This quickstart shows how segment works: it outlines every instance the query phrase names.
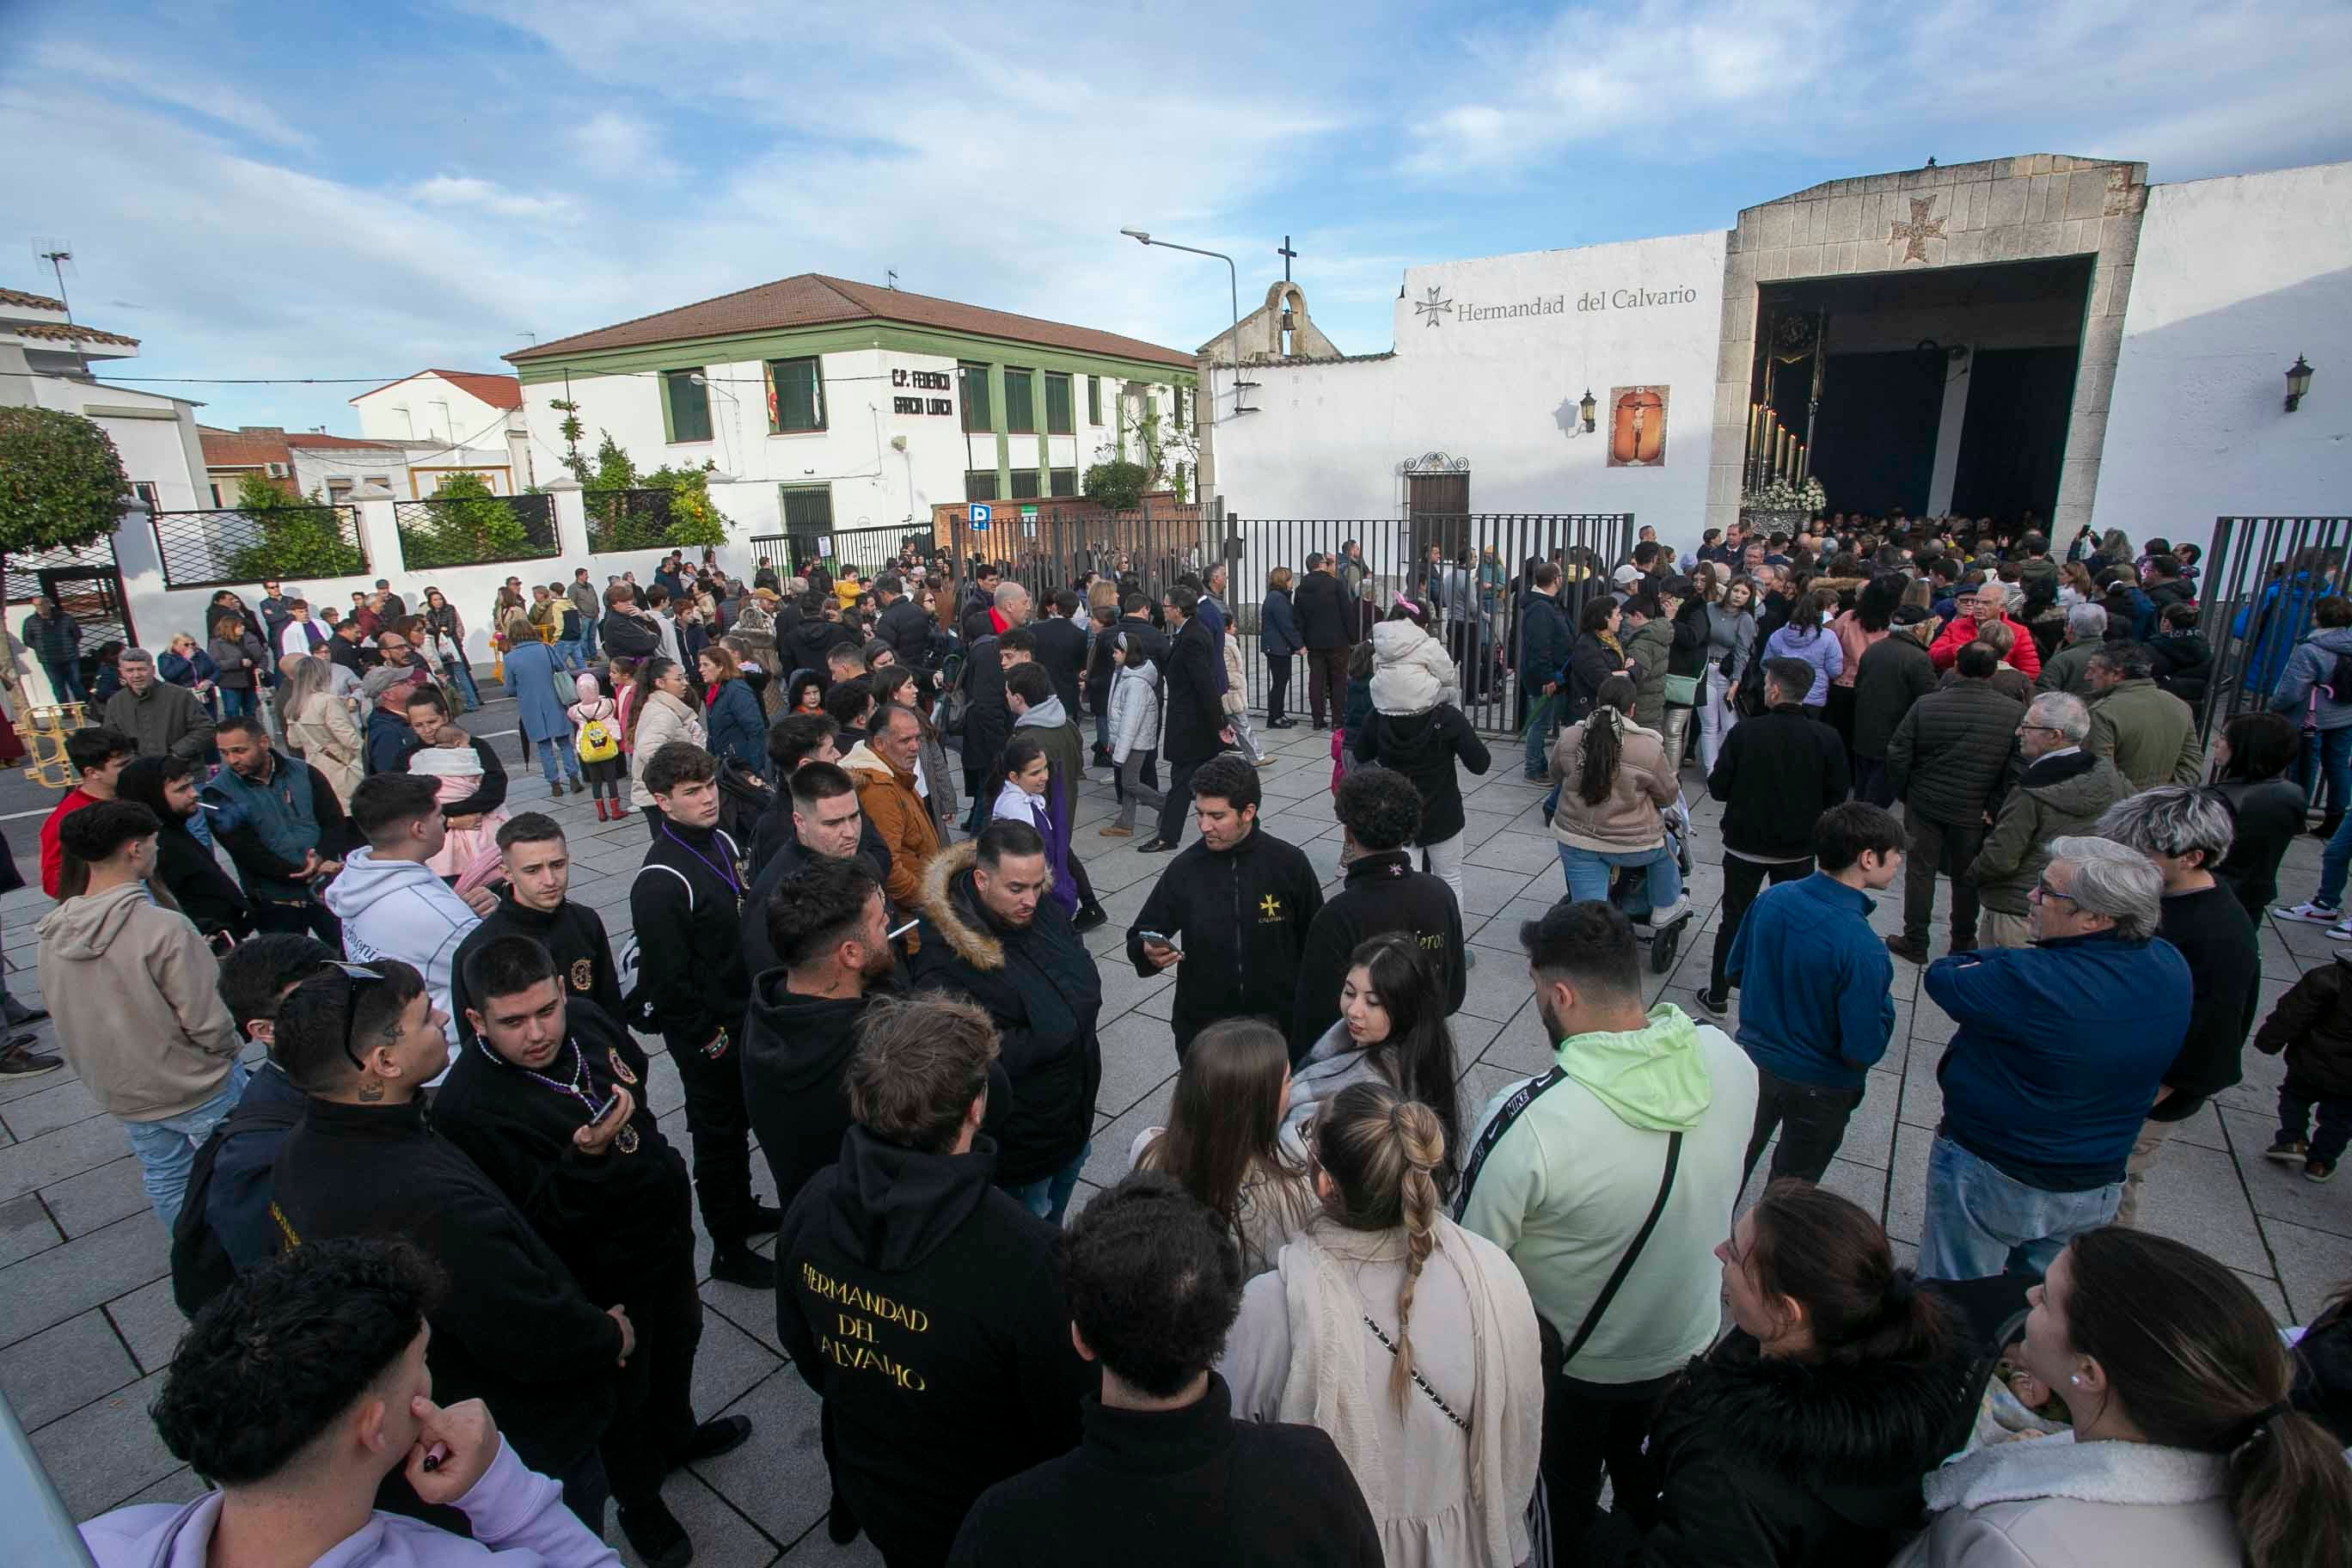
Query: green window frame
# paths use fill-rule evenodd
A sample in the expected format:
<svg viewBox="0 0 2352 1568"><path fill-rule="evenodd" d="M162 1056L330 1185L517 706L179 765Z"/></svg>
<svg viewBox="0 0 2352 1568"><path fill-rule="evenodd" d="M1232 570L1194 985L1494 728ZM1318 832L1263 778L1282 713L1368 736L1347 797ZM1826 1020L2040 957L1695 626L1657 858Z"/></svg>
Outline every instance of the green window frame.
<svg viewBox="0 0 2352 1568"><path fill-rule="evenodd" d="M1103 424L1102 403L1102 378L1098 374L1087 377L1087 394L1088 421L1090 425L1098 426Z"/></svg>
<svg viewBox="0 0 2352 1568"><path fill-rule="evenodd" d="M834 513L830 484L818 485L780 485L779 489L782 521L788 535L830 535L834 530Z"/></svg>
<svg viewBox="0 0 2352 1568"><path fill-rule="evenodd" d="M967 470L964 477L964 491L966 501L992 501L998 499L998 473L992 468Z"/></svg>
<svg viewBox="0 0 2352 1568"><path fill-rule="evenodd" d="M1185 425L1185 389L1180 385L1172 385L1171 389L1171 433L1183 429Z"/></svg>
<svg viewBox="0 0 2352 1568"><path fill-rule="evenodd" d="M827 428L822 364L819 357L809 357L768 361L764 366L767 403L771 434L816 433Z"/></svg>
<svg viewBox="0 0 2352 1568"><path fill-rule="evenodd" d="M1014 468L1011 474L1011 500L1037 500L1040 495L1038 471L1034 468Z"/></svg>
<svg viewBox="0 0 2352 1568"><path fill-rule="evenodd" d="M1037 429L1034 386L1034 374L1033 369L1007 366L1003 371L1005 397L1005 430L1011 434L1035 434Z"/></svg>
<svg viewBox="0 0 2352 1568"><path fill-rule="evenodd" d="M1048 372L1045 376L1045 409L1047 433L1051 435L1074 435L1074 392L1071 374Z"/></svg>
<svg viewBox="0 0 2352 1568"><path fill-rule="evenodd" d="M690 378L704 374L699 368L666 371L663 376L664 403L667 440L672 444L709 442L713 437L708 386L697 384Z"/></svg>
<svg viewBox="0 0 2352 1568"><path fill-rule="evenodd" d="M1078 470L1073 468L1055 468L1049 470L1049 495L1055 497L1076 497L1078 493Z"/></svg>
<svg viewBox="0 0 2352 1568"><path fill-rule="evenodd" d="M958 362L963 431L967 433L984 433L992 430L989 365L971 362Z"/></svg>

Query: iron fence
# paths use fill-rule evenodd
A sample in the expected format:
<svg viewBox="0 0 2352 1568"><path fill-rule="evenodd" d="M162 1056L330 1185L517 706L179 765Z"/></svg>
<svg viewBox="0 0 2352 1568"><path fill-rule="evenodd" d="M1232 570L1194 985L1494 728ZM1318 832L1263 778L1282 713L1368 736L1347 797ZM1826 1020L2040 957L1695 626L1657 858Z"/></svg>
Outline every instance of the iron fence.
<svg viewBox="0 0 2352 1568"><path fill-rule="evenodd" d="M586 490L583 497L590 551L598 553L668 549L672 545L667 534L672 521L672 492L666 489Z"/></svg>
<svg viewBox="0 0 2352 1568"><path fill-rule="evenodd" d="M783 577L800 576L816 563L830 562L835 569L854 569L861 578L868 578L894 566L902 547L912 544L919 559L929 554L931 535L929 529L899 525L824 531L810 530L751 536L749 542L755 558L769 561Z"/></svg>
<svg viewBox="0 0 2352 1568"><path fill-rule="evenodd" d="M552 497L544 493L401 500L394 503L395 522L405 568L411 571L550 558L560 553Z"/></svg>
<svg viewBox="0 0 2352 1568"><path fill-rule="evenodd" d="M314 579L365 574L370 563L355 506L291 503L262 509L222 509L154 512L152 519L166 588L200 588L284 579Z"/></svg>
<svg viewBox="0 0 2352 1568"><path fill-rule="evenodd" d="M2212 674L2199 717L2206 734L2242 710L2259 710L2267 703L2294 647L2313 628L2315 601L2344 591L2347 569L2352 569L2352 516L2260 517L2218 517L2200 577L2199 625L2214 649Z"/></svg>
<svg viewBox="0 0 2352 1568"><path fill-rule="evenodd" d="M14 619L9 630L22 638L24 623L37 596L48 598L80 627L79 659L85 685L95 676L96 650L110 644L133 645L137 637L123 588L112 536L88 546L5 555L5 600Z"/></svg>

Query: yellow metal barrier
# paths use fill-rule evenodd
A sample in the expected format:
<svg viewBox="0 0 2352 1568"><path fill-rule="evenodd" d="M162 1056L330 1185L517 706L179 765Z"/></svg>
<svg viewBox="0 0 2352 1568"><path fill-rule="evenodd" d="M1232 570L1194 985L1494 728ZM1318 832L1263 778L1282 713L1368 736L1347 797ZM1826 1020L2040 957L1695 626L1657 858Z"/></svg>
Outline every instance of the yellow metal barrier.
<svg viewBox="0 0 2352 1568"><path fill-rule="evenodd" d="M25 740L33 761L23 770L26 777L48 788L62 791L74 784L76 774L65 753L66 736L89 722L83 703L73 702L32 708L25 713L18 725L20 737Z"/></svg>

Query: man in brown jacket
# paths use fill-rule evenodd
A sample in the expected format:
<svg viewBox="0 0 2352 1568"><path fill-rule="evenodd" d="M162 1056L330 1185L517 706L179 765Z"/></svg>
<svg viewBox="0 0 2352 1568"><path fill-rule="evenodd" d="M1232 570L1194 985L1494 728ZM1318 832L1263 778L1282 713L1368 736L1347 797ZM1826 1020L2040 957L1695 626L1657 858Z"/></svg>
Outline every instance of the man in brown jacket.
<svg viewBox="0 0 2352 1568"><path fill-rule="evenodd" d="M908 910L919 905L927 868L941 848L937 829L916 785L914 770L921 743L920 722L916 714L900 704L888 704L875 712L868 739L856 746L841 763L856 784L860 806L888 850L890 862L885 887L892 905Z"/></svg>

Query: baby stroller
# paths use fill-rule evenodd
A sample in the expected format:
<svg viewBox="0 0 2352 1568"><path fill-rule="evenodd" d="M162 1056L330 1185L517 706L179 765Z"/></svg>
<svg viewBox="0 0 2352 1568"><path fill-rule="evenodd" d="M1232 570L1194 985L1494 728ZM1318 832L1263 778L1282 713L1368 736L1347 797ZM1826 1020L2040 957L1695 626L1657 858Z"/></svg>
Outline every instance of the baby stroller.
<svg viewBox="0 0 2352 1568"><path fill-rule="evenodd" d="M1632 921L1637 939L1650 949L1650 967L1653 973L1666 974L1675 963L1685 931L1695 920L1696 905L1685 896L1682 913L1655 929L1648 922L1651 910L1646 871L1620 869L1613 873L1609 900ZM1674 805L1661 811L1668 846L1686 887L1692 865L1690 851L1691 825L1686 805L1679 795Z"/></svg>

